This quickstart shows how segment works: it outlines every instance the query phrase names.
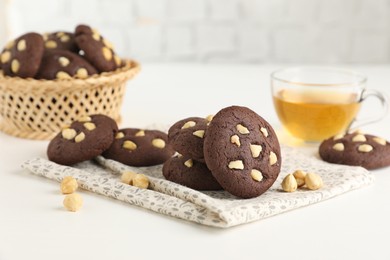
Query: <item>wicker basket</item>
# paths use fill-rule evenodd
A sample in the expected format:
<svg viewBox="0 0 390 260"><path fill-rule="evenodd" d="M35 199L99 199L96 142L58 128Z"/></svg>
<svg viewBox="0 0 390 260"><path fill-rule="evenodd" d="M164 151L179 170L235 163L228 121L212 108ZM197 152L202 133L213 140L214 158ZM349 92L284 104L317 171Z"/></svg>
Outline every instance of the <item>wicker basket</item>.
<svg viewBox="0 0 390 260"><path fill-rule="evenodd" d="M0 70L0 130L8 134L19 137L33 139L50 139L59 132L61 128L78 118L84 115L101 113L111 117L119 123L121 120L120 111L126 87L126 82L136 75L140 68L139 64L133 61L127 60L123 67L113 72L103 73L84 79L46 80L25 79L5 76Z"/></svg>

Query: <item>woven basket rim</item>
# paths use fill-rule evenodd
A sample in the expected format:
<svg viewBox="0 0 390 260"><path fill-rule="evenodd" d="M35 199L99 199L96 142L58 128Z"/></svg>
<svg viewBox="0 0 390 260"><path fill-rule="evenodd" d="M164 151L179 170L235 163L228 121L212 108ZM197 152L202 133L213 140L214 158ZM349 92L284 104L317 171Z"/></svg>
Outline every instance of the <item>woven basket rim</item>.
<svg viewBox="0 0 390 260"><path fill-rule="evenodd" d="M122 61L126 64L125 65L112 72L105 72L98 74L93 75L87 78L83 79L76 78L48 80L44 79L25 78L6 76L1 69L0 72L0 90L3 88L12 87L12 91L17 91L23 89L23 91L56 91L77 90L77 88L83 88L93 86L98 82L104 83L105 82L110 83L114 78L122 79L126 80L131 78L140 71L140 64L136 61L130 59L126 59Z"/></svg>
<svg viewBox="0 0 390 260"><path fill-rule="evenodd" d="M79 79L75 78L56 80L40 80L29 78L25 79L17 77L4 76L2 70L0 70L0 131L4 132L10 135L30 139L51 139L70 118L75 117L80 113L93 113L90 111L96 111L110 116L117 121L121 121L120 109L125 91L127 81L132 79L140 70L140 64L132 60L123 60L124 66L114 71L91 76L85 79ZM108 103L111 99L104 98L108 95L116 101ZM85 108L91 112L85 111Z"/></svg>

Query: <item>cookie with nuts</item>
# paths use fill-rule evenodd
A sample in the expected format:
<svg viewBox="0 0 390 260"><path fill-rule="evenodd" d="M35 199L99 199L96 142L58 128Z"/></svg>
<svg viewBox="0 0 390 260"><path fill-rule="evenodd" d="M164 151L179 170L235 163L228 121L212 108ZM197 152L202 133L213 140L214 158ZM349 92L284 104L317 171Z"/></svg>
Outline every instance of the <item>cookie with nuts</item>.
<svg viewBox="0 0 390 260"><path fill-rule="evenodd" d="M50 160L59 164L66 165L71 165L80 162L92 159L97 156L102 154L105 150L109 148L113 141L118 128L116 122L111 118L104 115L98 114L80 118L75 121L68 127L66 127L51 140L47 149L47 155Z"/></svg>
<svg viewBox="0 0 390 260"><path fill-rule="evenodd" d="M268 190L278 177L281 167L281 157L279 141L273 129L269 123L255 112L246 107L236 106L232 106L220 110L213 118L208 127L204 140L204 156L207 165L218 182L225 190L236 196L243 198L251 198L259 196Z"/></svg>
<svg viewBox="0 0 390 260"><path fill-rule="evenodd" d="M168 180L179 184L197 190L222 190L222 188L205 164L189 158L184 156L178 156L170 159L165 162L163 166L163 173L164 177Z"/></svg>
<svg viewBox="0 0 390 260"><path fill-rule="evenodd" d="M174 152L173 148L168 143L168 138L166 133L156 130L146 130L134 128L127 128L123 129L120 129L116 135L114 141L107 151L102 154L106 158L115 160L127 165L134 166L151 166L161 164L173 156Z"/></svg>
<svg viewBox="0 0 390 260"><path fill-rule="evenodd" d="M75 40L79 48L83 51L85 59L89 61L99 72L106 72L113 71L121 66L122 62L120 58L116 55L113 49L113 45L106 39L100 35L98 31L86 25L78 25L75 30Z"/></svg>
<svg viewBox="0 0 390 260"><path fill-rule="evenodd" d="M70 51L76 53L78 53L79 49L75 41L75 37L74 33L63 31L56 31L58 32L47 33L43 35L46 50L65 50Z"/></svg>
<svg viewBox="0 0 390 260"><path fill-rule="evenodd" d="M39 69L44 52L44 41L42 35L32 32L25 34L10 42L6 45L4 49L0 55L1 67L5 75L14 77L15 76L23 78L32 78L35 76Z"/></svg>
<svg viewBox="0 0 390 260"><path fill-rule="evenodd" d="M209 121L207 119L198 117L190 117L179 121L172 125L168 131L168 138L169 142L173 147L176 151L185 156L187 156L197 161L204 162L204 155L203 150L204 138L205 132L207 129Z"/></svg>
<svg viewBox="0 0 390 260"><path fill-rule="evenodd" d="M323 160L331 163L348 165L353 166L361 166L367 169L375 169L385 167L390 165L390 143L384 139L373 135L365 134L358 132L337 135L327 139L322 142L319 147L319 152L320 156Z"/></svg>
<svg viewBox="0 0 390 260"><path fill-rule="evenodd" d="M49 80L56 79L69 79L73 77L84 79L94 74L97 74L97 71L91 64L81 57L69 51L63 50L52 50L50 51L46 51L43 57L40 68L36 76L37 79L45 79Z"/></svg>

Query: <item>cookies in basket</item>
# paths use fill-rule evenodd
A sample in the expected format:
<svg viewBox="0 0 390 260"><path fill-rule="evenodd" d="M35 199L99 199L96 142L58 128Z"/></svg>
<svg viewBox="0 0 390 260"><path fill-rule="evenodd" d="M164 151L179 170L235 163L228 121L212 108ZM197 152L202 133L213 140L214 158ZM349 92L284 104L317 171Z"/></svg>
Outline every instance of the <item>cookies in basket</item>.
<svg viewBox="0 0 390 260"><path fill-rule="evenodd" d="M33 139L50 139L66 125L83 115L90 114L104 114L114 119L118 124L121 120L120 112L127 82L137 74L140 68L138 63L130 59L122 59L116 54L108 40L102 36L88 35L88 46L84 46L84 41L76 41L76 34L82 38L89 33L81 32L75 30L74 32L60 31L50 32L42 35L34 32L27 33L10 42L5 46L0 55L0 130L14 136ZM104 58L110 66L103 68L92 58L91 53ZM81 25L76 28L86 28L91 32L98 32L87 25ZM90 42L91 37L96 42Z"/></svg>
<svg viewBox="0 0 390 260"><path fill-rule="evenodd" d="M79 52L79 48L76 43L75 41L75 37L74 33L70 32L62 31L56 31L58 32L46 33L43 36L45 42L45 46L46 50L65 50L77 53Z"/></svg>
<svg viewBox="0 0 390 260"><path fill-rule="evenodd" d="M58 31L49 33L41 34L34 32L27 33L8 43L4 48L1 54L1 65L4 75L14 77L29 78L46 79L50 80L58 78L63 79L62 77L53 77L52 73L43 73L49 69L56 70L59 64L64 68L64 72L71 76L80 76L80 74L68 72L75 69L73 61L78 64L83 63L82 67L86 67L88 74L82 74L89 76L97 73L108 72L112 72L124 65L123 61L115 52L111 43L99 33L97 29L93 29L87 25L78 25L74 32Z"/></svg>
<svg viewBox="0 0 390 260"><path fill-rule="evenodd" d="M0 57L1 64L1 68L5 75L18 77L23 78L27 78L35 76L39 69L44 52L44 44L43 37L39 34L31 32L33 33L27 33L8 43L3 50Z"/></svg>
<svg viewBox="0 0 390 260"><path fill-rule="evenodd" d="M42 60L42 64L36 76L37 79L68 79L74 77L78 78L83 79L87 78L92 75L97 74L97 70L87 61L74 53L66 50L53 50L51 51L46 51Z"/></svg>
<svg viewBox="0 0 390 260"><path fill-rule="evenodd" d="M121 66L121 60L114 52L112 44L100 34L97 30L93 30L93 29L86 25L80 25L76 27L75 33L76 35L75 39L78 46L84 53L85 59L89 61L92 65L96 67L99 72L103 72L112 71Z"/></svg>

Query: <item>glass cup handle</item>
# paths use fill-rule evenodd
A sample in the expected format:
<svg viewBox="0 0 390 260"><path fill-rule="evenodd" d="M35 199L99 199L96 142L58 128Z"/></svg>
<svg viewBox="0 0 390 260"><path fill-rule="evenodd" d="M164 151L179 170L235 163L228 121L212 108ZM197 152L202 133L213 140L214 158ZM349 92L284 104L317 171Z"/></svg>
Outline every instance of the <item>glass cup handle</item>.
<svg viewBox="0 0 390 260"><path fill-rule="evenodd" d="M381 113L377 113L379 114L373 118L368 119L357 119L355 118L351 123L349 129L351 131L355 130L365 125L380 121L382 119L387 115L389 107L389 103L388 98L385 94L379 91L371 89L364 89L361 95L361 98L359 102L362 102L369 97L374 97L378 98L381 104L382 108L382 109Z"/></svg>

